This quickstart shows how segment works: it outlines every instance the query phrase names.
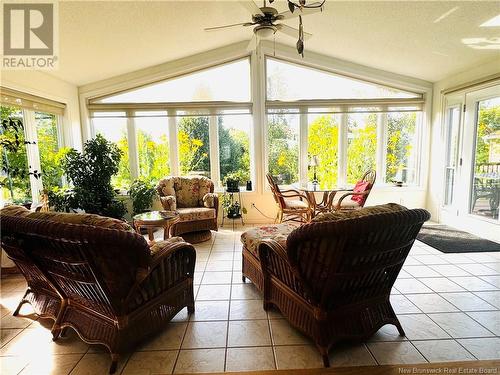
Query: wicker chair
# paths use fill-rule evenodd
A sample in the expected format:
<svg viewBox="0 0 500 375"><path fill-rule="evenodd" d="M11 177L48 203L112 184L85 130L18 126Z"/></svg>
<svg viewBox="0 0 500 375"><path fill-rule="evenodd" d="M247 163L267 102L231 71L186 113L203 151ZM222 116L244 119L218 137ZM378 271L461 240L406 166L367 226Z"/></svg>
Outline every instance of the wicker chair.
<svg viewBox="0 0 500 375"><path fill-rule="evenodd" d="M392 324L396 326L400 334L404 336L404 331L389 301L390 291L423 223L431 217L424 209L404 210L332 221L314 222L300 226L288 236L286 242L265 239L260 243L259 252L264 282L264 310L276 306L292 325L313 339L323 358L325 367L329 366L328 352L333 345L342 340L365 340L386 324Z"/></svg>
<svg viewBox="0 0 500 375"><path fill-rule="evenodd" d="M365 172L360 181L369 182L370 188L363 192L358 193L354 192L348 192L340 196L338 200L332 203L331 205L335 211L342 210L352 210L359 209L363 208L366 201L374 185L376 178L376 172L373 170L369 170ZM352 196L362 197L361 204L351 199L345 199L348 197L354 197ZM334 196L333 195L331 199L332 201Z"/></svg>
<svg viewBox="0 0 500 375"><path fill-rule="evenodd" d="M200 176L188 176L184 177L168 177L160 180L157 189L160 199L162 205L165 210L177 211L181 220L172 226L171 230L172 236L181 236L187 241L191 243L196 243L210 240L211 236L211 230L218 230L217 220L219 203L218 195L214 193L214 184L210 179Z"/></svg>
<svg viewBox="0 0 500 375"><path fill-rule="evenodd" d="M16 251L24 254L31 265L58 294L60 306L52 332L55 341L66 327L72 327L86 343L103 344L110 350L112 359L110 373L115 372L119 356L147 337L158 332L183 308L187 306L189 314L194 311L193 277L196 254L192 246L178 238L158 242L150 249L143 237L135 233L132 229L112 229L114 225L103 227L99 223L108 224L114 220L94 215L83 215L52 213L32 213L25 216L1 215L2 245L18 265ZM28 281L31 289L33 284Z"/></svg>
<svg viewBox="0 0 500 375"><path fill-rule="evenodd" d="M276 222L281 223L285 221L294 221L302 223L310 221L313 216L314 208L309 201L306 195L296 190L291 189L287 190L281 190L271 174L267 173L266 177L270 186L275 201L278 207L278 212ZM291 198L299 198L297 199L289 199Z"/></svg>

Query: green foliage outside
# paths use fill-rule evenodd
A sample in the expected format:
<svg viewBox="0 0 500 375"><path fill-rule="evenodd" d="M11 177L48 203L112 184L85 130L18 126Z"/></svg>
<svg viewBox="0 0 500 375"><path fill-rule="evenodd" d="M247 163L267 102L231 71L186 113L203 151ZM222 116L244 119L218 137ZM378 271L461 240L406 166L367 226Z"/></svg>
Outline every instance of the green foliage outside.
<svg viewBox="0 0 500 375"><path fill-rule="evenodd" d="M209 143L209 117L182 117L178 125L178 133L179 155L180 170L182 175L186 175L191 172L198 174L210 176Z"/></svg>
<svg viewBox="0 0 500 375"><path fill-rule="evenodd" d="M348 139L347 162L347 184L354 184L361 179L364 173L370 169L376 169L377 126L377 114L369 114L361 122L357 122L354 117L348 116Z"/></svg>
<svg viewBox="0 0 500 375"><path fill-rule="evenodd" d="M414 142L416 127L416 118L417 114L414 112L406 113L392 113L388 114L388 119L387 123L388 129L387 152L386 161L386 182L402 179L406 183L414 182L415 174L415 165L409 165L409 158L414 149ZM404 173L400 178L399 172Z"/></svg>
<svg viewBox="0 0 500 375"><path fill-rule="evenodd" d="M478 130L476 148L476 167L482 164L494 162L498 162L500 159L500 133L496 139L497 140L486 140L485 137L500 132L500 105L484 107L480 108L479 113ZM493 147L493 150L489 150Z"/></svg>

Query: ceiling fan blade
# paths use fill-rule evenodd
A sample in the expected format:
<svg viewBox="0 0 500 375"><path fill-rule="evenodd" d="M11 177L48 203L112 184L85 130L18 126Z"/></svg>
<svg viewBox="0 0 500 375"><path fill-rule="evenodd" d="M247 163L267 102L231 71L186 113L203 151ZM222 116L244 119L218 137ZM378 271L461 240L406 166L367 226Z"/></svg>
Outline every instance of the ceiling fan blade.
<svg viewBox="0 0 500 375"><path fill-rule="evenodd" d="M294 12L288 11L283 12L277 15L276 18L278 20L284 20L292 18L297 17L302 14L302 16L316 13L320 12L324 9L324 5L323 7L315 8L306 8L298 9L296 8ZM321 3L313 3L309 5L318 4L318 5Z"/></svg>
<svg viewBox="0 0 500 375"><path fill-rule="evenodd" d="M261 10L255 3L255 2L251 0L248 0L244 1L239 1L240 5L244 7L250 12L252 16L257 15L262 15L263 17L264 13Z"/></svg>
<svg viewBox="0 0 500 375"><path fill-rule="evenodd" d="M238 26L250 26L254 25L254 23L248 22L243 22L245 23L240 23L227 25L215 27L206 28L203 30L208 31L216 31L222 29Z"/></svg>
<svg viewBox="0 0 500 375"><path fill-rule="evenodd" d="M250 52L256 49L257 44L258 42L257 37L254 33L246 48L247 51Z"/></svg>
<svg viewBox="0 0 500 375"><path fill-rule="evenodd" d="M294 38L298 38L299 36L299 30L297 29L284 24L278 24L276 26L278 30L279 31ZM313 36L312 35L311 33L304 32L304 39L306 40Z"/></svg>

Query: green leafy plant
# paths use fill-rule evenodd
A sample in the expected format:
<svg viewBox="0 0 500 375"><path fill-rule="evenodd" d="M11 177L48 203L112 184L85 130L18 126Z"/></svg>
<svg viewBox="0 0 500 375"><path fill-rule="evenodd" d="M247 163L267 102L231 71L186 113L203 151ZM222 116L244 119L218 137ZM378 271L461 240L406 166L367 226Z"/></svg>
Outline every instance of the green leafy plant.
<svg viewBox="0 0 500 375"><path fill-rule="evenodd" d="M142 179L137 179L132 182L128 193L132 200L133 210L133 215L139 214L151 209L154 200L157 196L156 185L151 181L146 180Z"/></svg>
<svg viewBox="0 0 500 375"><path fill-rule="evenodd" d="M222 195L221 204L222 209L224 210L228 218L232 218L239 217L240 212L240 210L242 214L247 214L247 209L238 202L231 199L231 195L228 193L226 193Z"/></svg>
<svg viewBox="0 0 500 375"><path fill-rule="evenodd" d="M125 204L117 198L116 194L111 184L111 179L118 171L118 167L122 153L115 144L108 141L100 135L95 136L97 137L85 142L83 154L72 148L66 155L63 161L63 168L68 180L74 185L70 193L66 190L52 191L51 196L57 203L56 209L63 211L76 208L82 209L87 213L92 213L122 219L126 212Z"/></svg>

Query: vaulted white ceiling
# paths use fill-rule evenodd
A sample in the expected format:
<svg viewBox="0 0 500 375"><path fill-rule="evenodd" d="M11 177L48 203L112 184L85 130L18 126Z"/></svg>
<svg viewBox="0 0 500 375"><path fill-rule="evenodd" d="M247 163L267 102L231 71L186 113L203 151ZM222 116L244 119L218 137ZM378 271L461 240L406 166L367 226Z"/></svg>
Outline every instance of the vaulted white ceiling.
<svg viewBox="0 0 500 375"><path fill-rule="evenodd" d="M313 34L312 38L306 41L306 51L312 51L360 64L430 81L437 81L452 74L460 72L480 63L500 59L500 27L479 27L485 22L500 14L500 2L451 2L441 1L343 2L327 0L324 12L304 17L305 30ZM207 27L250 21L250 13L236 1L165 1L155 2L79 1L81 2L59 2L60 36L60 69L49 73L76 85L82 85L245 40L251 40L252 28L239 27L210 33L202 30ZM296 39L277 33L276 42L294 46ZM284 1L277 1L273 5L280 11L288 10ZM284 22L297 28L297 19Z"/></svg>

